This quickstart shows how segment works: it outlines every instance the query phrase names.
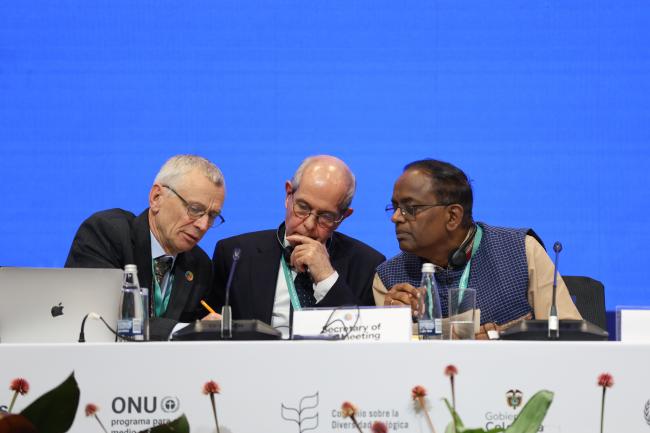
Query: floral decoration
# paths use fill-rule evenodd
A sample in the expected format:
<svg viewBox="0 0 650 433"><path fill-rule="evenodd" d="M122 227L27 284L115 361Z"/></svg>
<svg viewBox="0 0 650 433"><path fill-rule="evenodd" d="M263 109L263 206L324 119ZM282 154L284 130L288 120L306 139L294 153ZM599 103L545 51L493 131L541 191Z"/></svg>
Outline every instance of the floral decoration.
<svg viewBox="0 0 650 433"><path fill-rule="evenodd" d="M427 392L425 388L421 385L417 385L411 389L411 396L416 404L416 409L424 412L429 429L433 433L435 433L435 428L433 424L432 420L428 411L426 398Z"/></svg>
<svg viewBox="0 0 650 433"><path fill-rule="evenodd" d="M605 402L606 390L614 386L614 380L612 375L608 373L603 373L598 376L597 386L602 387L601 410L600 421L600 433L604 433L604 420Z"/></svg>
<svg viewBox="0 0 650 433"><path fill-rule="evenodd" d="M342 402L341 411L342 415L345 419L349 417L359 432L359 433L363 433L356 419L356 415L358 410L356 406L348 401Z"/></svg>
<svg viewBox="0 0 650 433"><path fill-rule="evenodd" d="M217 433L220 433L220 429L218 421L216 406L215 395L220 393L220 387L216 381L210 380L204 384L202 391L204 395L209 395L215 424Z"/></svg>
<svg viewBox="0 0 650 433"><path fill-rule="evenodd" d="M8 408L8 412L11 413L15 403L18 395L26 395L29 390L29 384L26 379L22 378L16 378L11 381L9 389L14 392L10 403Z"/></svg>
<svg viewBox="0 0 650 433"><path fill-rule="evenodd" d="M372 424L371 429L371 433L386 433L388 432L388 428L386 424L380 421L376 421Z"/></svg>
<svg viewBox="0 0 650 433"><path fill-rule="evenodd" d="M86 417L94 417L97 421L102 429L105 433L108 433L105 427L100 419L97 414L99 410L98 406L92 403L88 403L85 408L85 413Z"/></svg>

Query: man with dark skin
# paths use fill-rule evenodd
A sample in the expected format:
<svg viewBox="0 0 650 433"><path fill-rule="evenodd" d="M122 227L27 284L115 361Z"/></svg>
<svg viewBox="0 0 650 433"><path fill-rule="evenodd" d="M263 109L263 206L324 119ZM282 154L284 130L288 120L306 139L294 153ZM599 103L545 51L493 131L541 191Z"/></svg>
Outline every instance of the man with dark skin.
<svg viewBox="0 0 650 433"><path fill-rule="evenodd" d="M477 308L482 311L481 324L499 328L506 327L520 320L532 318L547 319L550 307L554 268L552 262L532 230L495 227L473 220L472 213L473 197L471 187L466 175L453 165L438 160L421 160L407 165L395 183L390 205L386 208L391 214L401 253L380 265L373 285L376 305L410 305L415 312L420 291L415 287L419 285L422 263L433 263L444 315L447 307L447 292L449 288L458 287L463 273L469 273L469 287L477 289ZM557 302L560 319L580 319L579 314L568 293L566 286L560 279L558 283ZM473 252L474 242L478 248Z"/></svg>

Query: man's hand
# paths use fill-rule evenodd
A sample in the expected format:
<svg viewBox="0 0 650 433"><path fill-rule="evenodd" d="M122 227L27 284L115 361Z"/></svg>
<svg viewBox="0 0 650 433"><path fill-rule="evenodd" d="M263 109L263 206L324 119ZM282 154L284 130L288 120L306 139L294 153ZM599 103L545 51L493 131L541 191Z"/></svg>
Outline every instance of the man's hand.
<svg viewBox="0 0 650 433"><path fill-rule="evenodd" d="M221 320L222 318L222 316L220 314L216 313L210 313L202 318L201 320Z"/></svg>
<svg viewBox="0 0 650 433"><path fill-rule="evenodd" d="M418 301L421 294L420 290L407 283L398 283L391 288L387 293L384 299L384 306L405 305L410 305L413 315L416 315L418 310Z"/></svg>
<svg viewBox="0 0 650 433"><path fill-rule="evenodd" d="M286 237L287 239L294 247L290 260L293 267L300 272L310 271L312 280L316 283L322 281L334 273L334 269L331 265L328 252L324 244L318 241L305 236L295 234Z"/></svg>

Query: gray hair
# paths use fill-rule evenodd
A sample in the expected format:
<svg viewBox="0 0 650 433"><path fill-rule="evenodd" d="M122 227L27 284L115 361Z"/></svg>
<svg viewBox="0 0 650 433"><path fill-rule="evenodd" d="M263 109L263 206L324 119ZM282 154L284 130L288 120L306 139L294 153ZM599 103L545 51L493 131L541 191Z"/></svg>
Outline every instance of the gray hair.
<svg viewBox="0 0 650 433"><path fill-rule="evenodd" d="M173 184L180 178L194 170L199 170L203 174L214 184L218 187L225 187L225 181L221 170L214 164L208 160L202 157L194 155L176 155L167 160L160 169L153 183L166 184Z"/></svg>
<svg viewBox="0 0 650 433"><path fill-rule="evenodd" d="M324 155L309 156L302 162L292 177L291 181L292 191L298 191L304 170L312 164L321 159L327 158L337 162L348 176L349 185L344 197L340 205L340 210L343 211L347 210L351 205L356 189L356 180L355 176L346 164L341 160L332 156Z"/></svg>

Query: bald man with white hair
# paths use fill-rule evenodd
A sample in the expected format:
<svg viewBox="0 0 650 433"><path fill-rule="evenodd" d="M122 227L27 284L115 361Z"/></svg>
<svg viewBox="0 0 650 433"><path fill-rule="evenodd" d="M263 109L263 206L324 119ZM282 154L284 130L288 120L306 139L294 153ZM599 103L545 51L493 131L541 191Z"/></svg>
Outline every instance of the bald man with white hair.
<svg viewBox="0 0 650 433"><path fill-rule="evenodd" d="M351 203L355 192L356 182L354 175L343 161L333 156L320 155L306 158L297 169L292 179L285 182L285 221L275 229L249 233L222 240L217 243L213 257L214 282L211 301L221 308L225 297L225 287L233 260L233 251L237 248L241 249L240 260L235 272L230 297L234 319L258 319L281 331L286 338L289 334L292 311L310 307L334 307L346 305L374 305L372 286L375 269L384 259L383 255L361 242L336 231L346 218L352 215Z"/></svg>

